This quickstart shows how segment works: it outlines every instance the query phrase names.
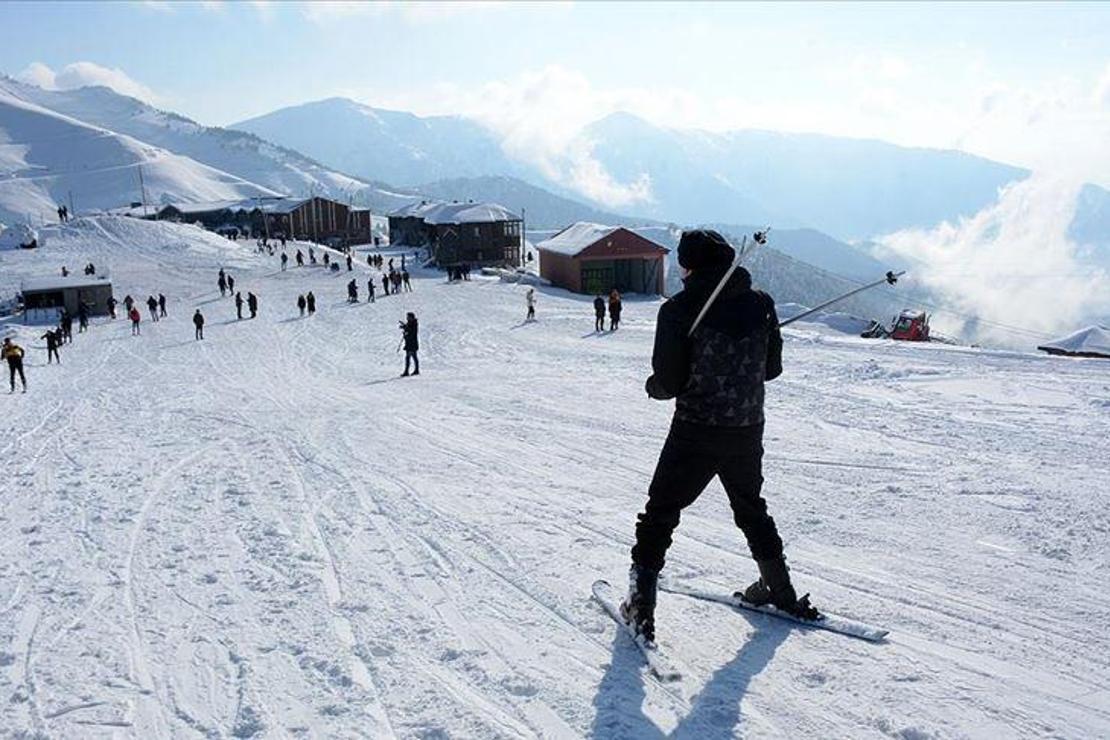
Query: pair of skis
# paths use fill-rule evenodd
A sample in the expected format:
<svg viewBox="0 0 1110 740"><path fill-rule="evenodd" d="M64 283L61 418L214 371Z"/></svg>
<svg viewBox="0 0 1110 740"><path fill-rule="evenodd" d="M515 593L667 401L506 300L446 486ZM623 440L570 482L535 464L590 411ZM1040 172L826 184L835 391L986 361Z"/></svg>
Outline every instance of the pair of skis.
<svg viewBox="0 0 1110 740"><path fill-rule="evenodd" d="M832 632L872 642L881 642L889 631L831 613L823 613L818 619L810 620L797 617L770 605L756 605L748 602L738 595L704 590L677 585L659 585L661 591L726 605L739 609L761 613L808 627ZM621 617L619 610L620 595L608 581L598 580L592 584L592 596L616 623L622 627L640 650L652 674L661 681L667 682L679 680L682 674L679 668L670 663L655 643L649 642Z"/></svg>

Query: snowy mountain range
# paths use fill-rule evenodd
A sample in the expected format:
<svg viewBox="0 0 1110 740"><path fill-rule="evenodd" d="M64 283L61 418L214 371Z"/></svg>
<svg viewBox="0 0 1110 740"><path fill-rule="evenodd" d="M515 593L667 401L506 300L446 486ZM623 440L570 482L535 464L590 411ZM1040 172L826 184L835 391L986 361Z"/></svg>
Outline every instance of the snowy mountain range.
<svg viewBox="0 0 1110 740"><path fill-rule="evenodd" d="M151 202L167 199L202 200L229 199L276 194L270 189L176 153L117 132L76 119L13 95L6 85L0 88L0 222L55 220L57 204L72 202L78 210L114 208L142 198L143 184Z"/></svg>
<svg viewBox="0 0 1110 740"><path fill-rule="evenodd" d="M552 177L548 171L506 153L501 135L475 121L457 116L424 117L366 106L350 100L333 98L283 109L231 125L302 152L330 166L347 168L352 174L419 188L429 181L491 175L512 176L565 197L585 201L602 210L618 210L634 217L679 223L758 223L817 229L841 240L856 241L911 228L927 228L969 217L994 203L1002 187L1029 177L1030 171L957 151L902 147L879 141L753 130L718 133L660 127L629 113L614 113L584 128L570 149L585 151L619 187L641 186L645 194L614 207L593 199L570 178ZM1073 237L1110 247L1110 192L1091 184L1084 191L1075 220Z"/></svg>

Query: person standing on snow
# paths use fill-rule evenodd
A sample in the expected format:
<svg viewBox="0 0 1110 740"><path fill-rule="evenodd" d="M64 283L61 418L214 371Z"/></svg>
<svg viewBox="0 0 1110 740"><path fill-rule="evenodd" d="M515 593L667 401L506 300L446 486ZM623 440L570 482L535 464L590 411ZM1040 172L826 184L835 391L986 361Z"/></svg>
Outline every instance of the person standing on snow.
<svg viewBox="0 0 1110 740"><path fill-rule="evenodd" d="M166 297L160 293L158 299L159 313L160 317L166 317Z"/></svg>
<svg viewBox="0 0 1110 740"><path fill-rule="evenodd" d="M242 315L244 301L240 293L236 293L235 298L235 303L237 314L237 320L243 320L243 313Z"/></svg>
<svg viewBox="0 0 1110 740"><path fill-rule="evenodd" d="M78 315L79 333L83 333L87 331L89 323L89 316L88 307L85 303L81 303L78 308Z"/></svg>
<svg viewBox="0 0 1110 740"><path fill-rule="evenodd" d="M595 298L593 303L595 311L595 331L600 332L604 331L606 311L606 303L599 293Z"/></svg>
<svg viewBox="0 0 1110 740"><path fill-rule="evenodd" d="M47 330L40 338L46 340L48 355L48 365L55 359L60 365L60 357L58 352L58 348L60 341L60 333L53 330Z"/></svg>
<svg viewBox="0 0 1110 740"><path fill-rule="evenodd" d="M124 300L125 310L125 314L129 316L134 303L134 299L129 295L126 295Z"/></svg>
<svg viewBox="0 0 1110 740"><path fill-rule="evenodd" d="M368 295L368 301L371 303L375 303L375 282L373 278L369 278L367 283Z"/></svg>
<svg viewBox="0 0 1110 740"><path fill-rule="evenodd" d="M358 303L357 290L357 284L354 278L347 283L348 301L350 303Z"/></svg>
<svg viewBox="0 0 1110 740"><path fill-rule="evenodd" d="M304 267L304 257L302 252L299 248L296 253L296 261L298 267Z"/></svg>
<svg viewBox="0 0 1110 740"><path fill-rule="evenodd" d="M622 301L620 293L614 287L609 296L609 303L608 303L610 318L610 331L614 331L618 328L620 321L622 309Z"/></svg>
<svg viewBox="0 0 1110 740"><path fill-rule="evenodd" d="M222 268L219 273L218 282L218 286L220 291L221 297L225 297L227 293L227 279Z"/></svg>
<svg viewBox="0 0 1110 740"><path fill-rule="evenodd" d="M3 340L2 350L0 348L0 359L6 360L9 369L10 385L10 393L14 393L15 387L15 378L18 373L22 386L23 392L26 393L27 387L23 366L24 350L9 337Z"/></svg>
<svg viewBox="0 0 1110 740"><path fill-rule="evenodd" d="M116 313L116 307L118 303L114 296L110 296L107 302L107 306L109 310L110 316L113 320L117 318Z"/></svg>
<svg viewBox="0 0 1110 740"><path fill-rule="evenodd" d="M529 288L526 294L527 313L526 317L526 321L535 321L535 297L534 288Z"/></svg>
<svg viewBox="0 0 1110 740"><path fill-rule="evenodd" d="M63 310L60 320L60 326L64 341L68 343L72 343L72 332L73 316L67 310Z"/></svg>
<svg viewBox="0 0 1110 740"><path fill-rule="evenodd" d="M297 304L301 317L305 316L306 303L305 296L304 298L304 294L298 295Z"/></svg>
<svg viewBox="0 0 1110 740"><path fill-rule="evenodd" d="M146 302L151 315L152 321L157 322L159 319L157 310L158 306L157 300L151 294Z"/></svg>
<svg viewBox="0 0 1110 740"><path fill-rule="evenodd" d="M128 316L132 323L131 330L132 336L141 335L141 330L140 326L141 322L141 315L137 306L133 306L129 311Z"/></svg>
<svg viewBox="0 0 1110 740"><path fill-rule="evenodd" d="M387 275L383 273L382 275L383 293L387 297L390 293L389 284L389 279Z"/></svg>
<svg viewBox="0 0 1110 740"><path fill-rule="evenodd" d="M666 302L658 313L651 374L644 387L649 397L659 400L676 399L674 417L651 483L644 511L638 515L628 594L620 607L622 616L644 638L653 642L657 579L682 510L694 502L713 478L719 476L730 502L735 522L744 534L761 577L741 594L748 601L757 605L769 604L802 618L817 617L806 596L798 600L785 563L782 541L761 495L764 382L780 376L782 341L772 297L751 288L751 275L741 267L736 270L691 336L689 332L699 312L732 263L734 250L716 231L698 230L683 233L678 249L678 262L686 271L684 290Z"/></svg>
<svg viewBox="0 0 1110 740"><path fill-rule="evenodd" d="M281 270L284 271L286 270L288 261L288 255L283 251L281 255Z"/></svg>
<svg viewBox="0 0 1110 740"><path fill-rule="evenodd" d="M402 282L405 292L412 292L412 288L410 280L410 273L406 269L402 268L401 275Z"/></svg>
<svg viewBox="0 0 1110 740"><path fill-rule="evenodd" d="M252 292L248 292L247 302L250 313L250 318L252 319L256 318L258 310L258 299Z"/></svg>
<svg viewBox="0 0 1110 740"><path fill-rule="evenodd" d="M309 291L306 296L306 300L307 310L310 316L314 314L316 309L316 300L313 292Z"/></svg>
<svg viewBox="0 0 1110 740"><path fill-rule="evenodd" d="M346 263L348 271L353 271L353 262L352 257L349 252L346 257Z"/></svg>
<svg viewBox="0 0 1110 740"><path fill-rule="evenodd" d="M205 319L199 308L194 312L193 321L195 329L195 340L199 341L204 339L203 330Z"/></svg>
<svg viewBox="0 0 1110 740"><path fill-rule="evenodd" d="M227 277L227 281L228 293L234 293L235 291L234 287L235 281L233 277L229 274Z"/></svg>
<svg viewBox="0 0 1110 740"><path fill-rule="evenodd" d="M419 362L417 354L419 349L418 336L418 322L414 313L409 312L405 322L400 322L399 325L403 333L403 344L405 352L405 369L401 377L406 377L410 375L409 369L411 360L413 364L414 368L412 375L419 375Z"/></svg>

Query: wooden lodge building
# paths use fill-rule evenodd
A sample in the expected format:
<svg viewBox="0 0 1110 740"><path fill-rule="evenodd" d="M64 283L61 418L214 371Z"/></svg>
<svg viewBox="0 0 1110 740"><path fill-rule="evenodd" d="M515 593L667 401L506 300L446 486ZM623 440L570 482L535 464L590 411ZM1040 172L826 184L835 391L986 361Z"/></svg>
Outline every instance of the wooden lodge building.
<svg viewBox="0 0 1110 740"><path fill-rule="evenodd" d="M389 232L391 245L423 246L429 248L433 260L440 268L466 264L477 266L521 266L523 231L523 218L496 203L446 203L425 201L407 206L389 214Z"/></svg>
<svg viewBox="0 0 1110 740"><path fill-rule="evenodd" d="M147 218L195 223L214 231L234 227L247 235L291 238L338 246L372 243L372 223L370 211L318 196L304 198L266 197L239 200L166 204Z"/></svg>
<svg viewBox="0 0 1110 740"><path fill-rule="evenodd" d="M540 275L555 285L577 293L604 294L615 288L622 293L629 292L651 294L662 294L664 290L664 262L668 249L628 229L585 222L578 222L564 229L548 239L536 245L540 261Z"/></svg>

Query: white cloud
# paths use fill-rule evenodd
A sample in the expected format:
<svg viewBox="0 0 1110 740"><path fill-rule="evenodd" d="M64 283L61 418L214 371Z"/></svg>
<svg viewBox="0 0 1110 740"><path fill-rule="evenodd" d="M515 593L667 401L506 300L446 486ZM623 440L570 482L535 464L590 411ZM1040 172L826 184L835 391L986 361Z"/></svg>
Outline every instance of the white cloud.
<svg viewBox="0 0 1110 740"><path fill-rule="evenodd" d="M880 239L881 245L915 264L910 276L940 296L941 306L953 312L937 315L942 329L965 334L965 338L1027 347L1039 338L1033 335L1016 333L1001 326L1015 327L1048 335L1074 330L1081 324L1110 314L1110 277L1105 270L1090 267L1079 258L1079 247L1067 237L1074 216L1081 184L1073 179L1039 174L1003 188L996 203L971 217L928 230L907 230Z"/></svg>
<svg viewBox="0 0 1110 740"><path fill-rule="evenodd" d="M89 61L80 61L68 65L56 71L41 62L34 62L16 76L18 80L39 86L45 89L68 90L91 86L106 86L119 93L140 99L149 103L157 103L162 99L146 86L132 78L119 68L108 68Z"/></svg>
<svg viewBox="0 0 1110 740"><path fill-rule="evenodd" d="M367 2L356 0L316 0L302 4L302 12L306 18L316 23L344 22L354 17L378 17L392 14L410 23L423 23L436 22L477 11L506 9L512 4L479 0L458 0L454 2L431 1L427 2L420 1L400 2L385 0L378 2Z"/></svg>

